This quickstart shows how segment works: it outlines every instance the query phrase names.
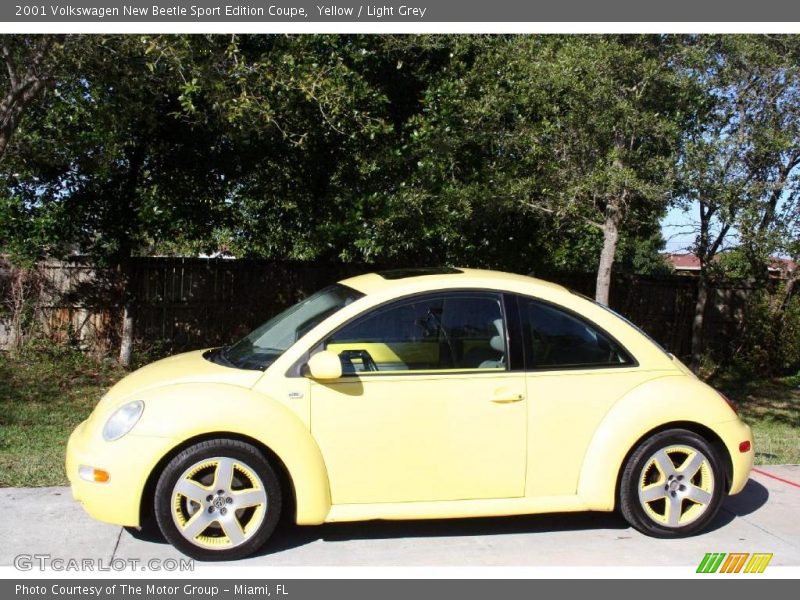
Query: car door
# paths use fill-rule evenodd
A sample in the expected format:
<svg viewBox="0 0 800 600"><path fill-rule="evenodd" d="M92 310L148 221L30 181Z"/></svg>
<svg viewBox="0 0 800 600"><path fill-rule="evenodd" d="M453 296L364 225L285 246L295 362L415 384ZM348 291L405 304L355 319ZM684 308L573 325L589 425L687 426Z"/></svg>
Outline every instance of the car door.
<svg viewBox="0 0 800 600"><path fill-rule="evenodd" d="M613 404L627 392L653 376L639 367L634 358L609 334L592 322L564 307L532 298L518 297L523 331L529 408L529 434L526 496L562 496L576 494L581 468L589 445L598 426Z"/></svg>
<svg viewBox="0 0 800 600"><path fill-rule="evenodd" d="M339 328L318 347L339 353L344 375L337 381L311 383L311 428L327 466L333 504L411 502L514 497L522 496L525 487L526 425L525 377L520 365L509 364L506 312L501 294L479 291L462 291L407 298L379 307Z"/></svg>

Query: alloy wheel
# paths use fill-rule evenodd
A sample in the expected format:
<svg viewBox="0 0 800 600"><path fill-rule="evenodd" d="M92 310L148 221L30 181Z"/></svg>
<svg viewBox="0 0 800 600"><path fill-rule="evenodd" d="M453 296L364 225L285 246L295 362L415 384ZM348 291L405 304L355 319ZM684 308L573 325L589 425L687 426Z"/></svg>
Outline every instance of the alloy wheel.
<svg viewBox="0 0 800 600"><path fill-rule="evenodd" d="M638 498L645 515L658 524L671 528L683 527L699 519L708 509L714 496L715 478L709 458L698 449L685 445L671 445L656 451L644 464L639 477Z"/></svg>
<svg viewBox="0 0 800 600"><path fill-rule="evenodd" d="M227 457L212 457L198 461L184 471L173 486L171 500L172 518L180 534L189 542L200 547L210 549L233 548L241 545L255 534L266 517L268 510L268 499L264 483L254 469L242 461Z"/></svg>

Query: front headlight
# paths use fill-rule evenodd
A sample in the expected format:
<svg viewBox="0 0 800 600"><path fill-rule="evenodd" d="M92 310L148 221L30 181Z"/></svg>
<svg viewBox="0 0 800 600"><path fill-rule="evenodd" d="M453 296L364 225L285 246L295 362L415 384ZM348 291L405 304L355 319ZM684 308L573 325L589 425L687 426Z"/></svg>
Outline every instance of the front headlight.
<svg viewBox="0 0 800 600"><path fill-rule="evenodd" d="M144 409L144 401L138 400L126 404L119 408L110 416L106 422L102 432L103 438L107 441L114 441L124 436L132 429L139 419Z"/></svg>

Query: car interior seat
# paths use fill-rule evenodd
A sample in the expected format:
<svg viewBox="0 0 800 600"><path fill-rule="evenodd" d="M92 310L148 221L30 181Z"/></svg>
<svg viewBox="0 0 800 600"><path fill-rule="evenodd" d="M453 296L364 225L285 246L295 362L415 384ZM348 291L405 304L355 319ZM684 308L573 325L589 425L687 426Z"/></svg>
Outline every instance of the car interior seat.
<svg viewBox="0 0 800 600"><path fill-rule="evenodd" d="M497 332L497 334L490 338L489 343L490 348L495 354L499 354L498 358L482 361L479 366L478 369L484 369L501 368L505 366L505 336L503 328L503 323L502 319L494 319L493 324Z"/></svg>

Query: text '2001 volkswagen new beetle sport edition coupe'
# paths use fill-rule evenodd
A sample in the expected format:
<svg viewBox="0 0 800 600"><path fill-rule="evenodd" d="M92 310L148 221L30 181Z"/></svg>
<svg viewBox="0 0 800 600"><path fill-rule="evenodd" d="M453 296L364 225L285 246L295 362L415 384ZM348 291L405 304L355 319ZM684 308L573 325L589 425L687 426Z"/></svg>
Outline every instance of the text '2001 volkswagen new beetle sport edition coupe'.
<svg viewBox="0 0 800 600"><path fill-rule="evenodd" d="M135 528L154 518L166 539L192 558L212 560L241 558L255 551L269 539L282 512L300 526L342 521L463 517L573 511L620 511L633 527L654 537L690 536L710 524L726 495L742 491L753 462L752 434L724 398L631 324L607 308L557 285L524 276L468 269L432 268L388 271L355 277L325 288L273 318L233 346L183 354L148 365L118 382L70 437L66 466L74 495L95 519Z"/></svg>

